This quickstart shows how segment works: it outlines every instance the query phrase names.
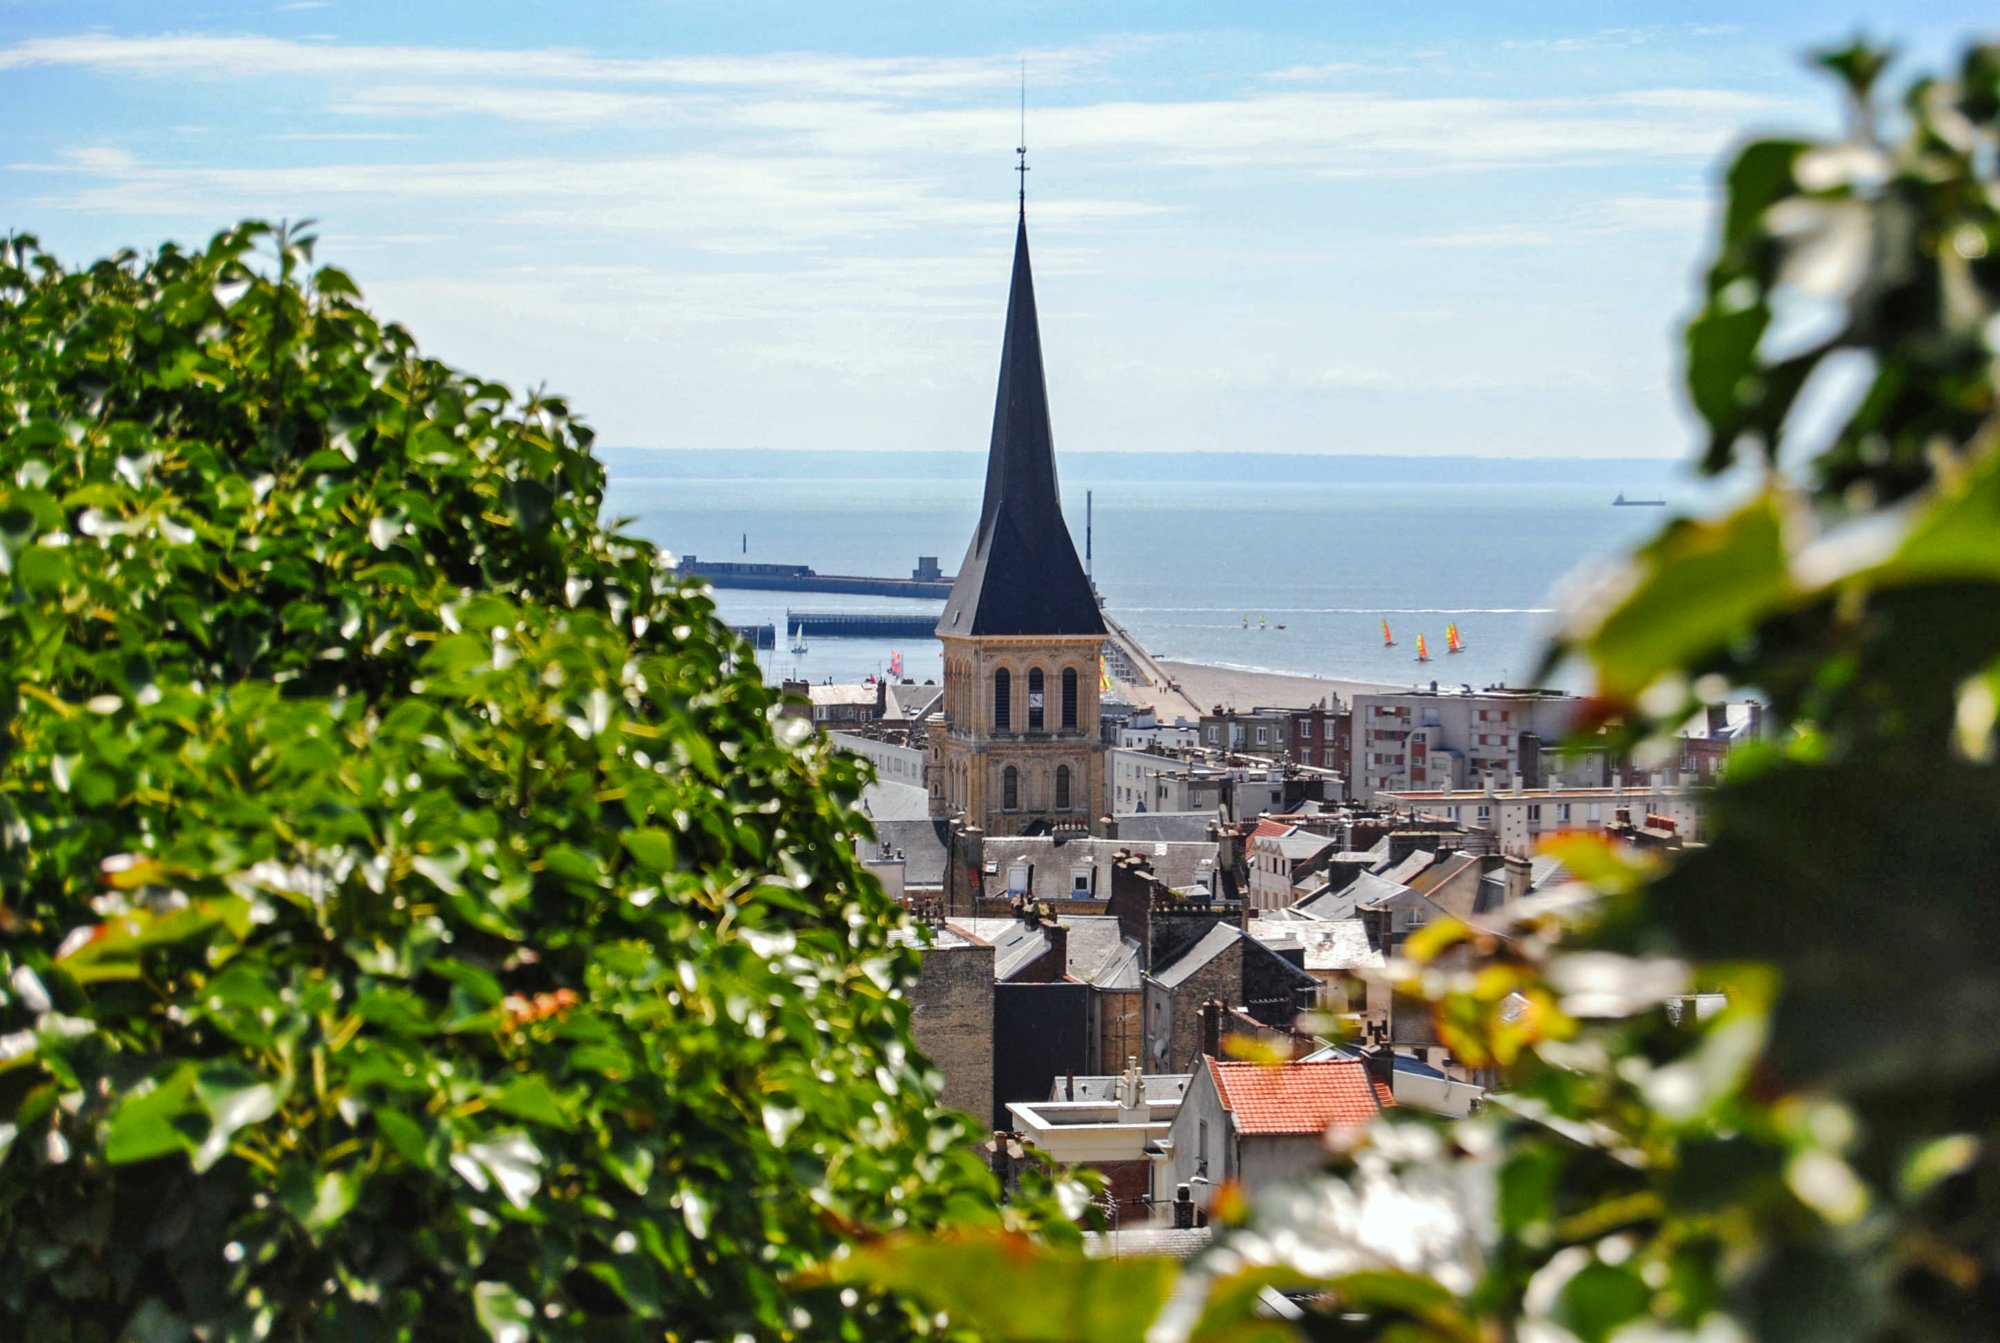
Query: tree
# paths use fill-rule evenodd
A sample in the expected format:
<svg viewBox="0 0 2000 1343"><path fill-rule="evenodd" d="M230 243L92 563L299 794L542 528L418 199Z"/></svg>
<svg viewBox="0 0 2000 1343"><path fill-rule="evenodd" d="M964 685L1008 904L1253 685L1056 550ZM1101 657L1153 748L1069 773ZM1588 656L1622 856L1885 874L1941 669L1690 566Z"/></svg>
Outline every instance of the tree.
<svg viewBox="0 0 2000 1343"><path fill-rule="evenodd" d="M71 272L22 236L0 250L0 667L0 1335L30 1339L372 1339L872 1336L927 1329L925 1316L874 1293L849 1315L828 1292L790 1294L783 1277L860 1228L994 1221L995 1193L911 1043L902 989L914 964L897 911L851 855L861 771L789 720L701 593L676 586L653 549L598 518L604 474L563 402L474 379L421 356L407 332L371 318L345 274L312 266L309 235L245 224L199 250L120 255Z"/></svg>
<svg viewBox="0 0 2000 1343"><path fill-rule="evenodd" d="M1859 44L1821 58L1847 94L1852 129L1841 144L1772 139L1748 145L1730 168L1719 244L1687 342L1688 391L1711 433L1700 469L1760 473L1752 498L1720 518L1672 522L1572 622L1557 653L1584 659L1599 685L1594 726L1613 723L1640 756L1659 751L1698 701L1748 689L1767 697L1786 735L1736 760L1711 802L1714 842L1661 867L1587 838L1565 840L1562 852L1597 891L1587 904L1528 908L1501 928L1440 921L1413 936L1405 992L1431 1003L1440 1036L1464 1062L1508 1068L1508 1093L1467 1122L1388 1122L1316 1187L1284 1190L1248 1209L1149 1334L1172 1283L1098 1265L1132 1306L1100 1337L1289 1338L1295 1331L1256 1313L1260 1288L1277 1284L1326 1294L1298 1334L1389 1340L1953 1339L2000 1337L2000 960L1990 874L2000 866L2000 431L1994 356L2000 340L2000 46L1972 46L1952 78L1914 82L1890 133L1874 96L1888 55ZM1007 1337L1047 1337L988 1314L945 1268L927 1264L923 1291ZM1673 1018L1660 1005L1688 988L1726 993L1728 1007L1707 1019ZM863 1251L848 1272L867 1280L913 1282L891 1245ZM1477 973L1424 973L1469 945ZM1077 1268L1052 1257L1039 1269L1060 1282Z"/></svg>

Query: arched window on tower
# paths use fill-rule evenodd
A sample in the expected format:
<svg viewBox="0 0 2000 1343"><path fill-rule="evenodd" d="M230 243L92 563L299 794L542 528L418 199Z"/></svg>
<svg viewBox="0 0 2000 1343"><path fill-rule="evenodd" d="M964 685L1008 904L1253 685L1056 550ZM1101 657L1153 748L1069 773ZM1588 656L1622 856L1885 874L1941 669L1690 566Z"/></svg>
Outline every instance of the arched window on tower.
<svg viewBox="0 0 2000 1343"><path fill-rule="evenodd" d="M1055 808L1059 811L1068 811L1071 807L1071 771L1069 765L1062 765L1057 768L1055 778Z"/></svg>
<svg viewBox="0 0 2000 1343"><path fill-rule="evenodd" d="M1002 809L1010 811L1019 809L1019 773L1015 766L1009 765L1003 770L1002 781Z"/></svg>
<svg viewBox="0 0 2000 1343"><path fill-rule="evenodd" d="M1007 731L1011 729L1011 675L1005 668L995 671L993 683L993 727L995 731Z"/></svg>
<svg viewBox="0 0 2000 1343"><path fill-rule="evenodd" d="M1061 727L1066 730L1074 730L1078 724L1078 673L1074 667L1063 669L1061 685Z"/></svg>
<svg viewBox="0 0 2000 1343"><path fill-rule="evenodd" d="M1040 667L1030 669L1028 676L1028 731L1043 731L1045 721L1044 702L1044 673Z"/></svg>

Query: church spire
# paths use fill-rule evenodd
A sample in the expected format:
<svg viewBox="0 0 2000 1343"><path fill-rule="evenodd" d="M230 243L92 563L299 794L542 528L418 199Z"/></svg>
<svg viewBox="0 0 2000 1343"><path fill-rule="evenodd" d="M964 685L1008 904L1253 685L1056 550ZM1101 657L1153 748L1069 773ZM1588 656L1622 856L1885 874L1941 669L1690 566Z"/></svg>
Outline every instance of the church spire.
<svg viewBox="0 0 2000 1343"><path fill-rule="evenodd" d="M1101 635L1105 628L1061 512L1024 214L1019 220L981 518L938 627L940 635Z"/></svg>

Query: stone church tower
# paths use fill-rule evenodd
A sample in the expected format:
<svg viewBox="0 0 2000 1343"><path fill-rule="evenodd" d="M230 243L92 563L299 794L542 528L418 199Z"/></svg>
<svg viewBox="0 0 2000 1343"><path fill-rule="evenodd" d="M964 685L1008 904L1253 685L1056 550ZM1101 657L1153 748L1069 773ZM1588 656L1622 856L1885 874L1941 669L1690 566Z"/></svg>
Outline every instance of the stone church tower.
<svg viewBox="0 0 2000 1343"><path fill-rule="evenodd" d="M933 815L956 818L993 836L1098 828L1105 804L1105 753L1099 734L1099 669L1106 628L1062 517L1023 209L1018 229L982 512L936 632L944 647L944 728L931 732L930 803Z"/></svg>

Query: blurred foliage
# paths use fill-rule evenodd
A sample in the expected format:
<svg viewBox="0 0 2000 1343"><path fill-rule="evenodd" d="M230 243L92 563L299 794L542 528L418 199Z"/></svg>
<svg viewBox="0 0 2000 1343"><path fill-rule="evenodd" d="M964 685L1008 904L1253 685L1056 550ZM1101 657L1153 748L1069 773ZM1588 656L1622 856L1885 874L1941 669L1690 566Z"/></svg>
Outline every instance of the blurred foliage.
<svg viewBox="0 0 2000 1343"><path fill-rule="evenodd" d="M312 265L309 235L246 224L199 250L120 255L70 272L22 236L0 251L0 946L0 1337L33 1340L864 1338L933 1331L931 1318L879 1292L791 1291L783 1279L860 1229L998 1223L996 1191L910 1042L902 916L851 855L861 770L788 717L700 592L675 587L654 549L598 521L604 474L563 402L478 381L421 356L406 331L371 318L346 275Z"/></svg>
<svg viewBox="0 0 2000 1343"><path fill-rule="evenodd" d="M1772 704L1782 735L1738 753L1708 805L1712 841L1662 864L1577 835L1560 852L1589 894L1524 902L1496 926L1436 922L1411 939L1400 988L1464 1060L1505 1064L1506 1085L1475 1118L1449 1123L1399 1113L1315 1184L1264 1191L1185 1277L1145 1336L1156 1339L1440 1341L1903 1340L2000 1338L2000 912L1986 883L2000 866L2000 426L1995 409L1995 348L2000 339L2000 45L1969 48L1952 78L1919 80L1891 113L1875 97L1889 56L1860 44L1820 58L1849 99L1848 139L1760 141L1736 156L1703 306L1687 330L1689 392L1710 433L1701 470L1759 472L1754 495L1723 518L1674 521L1576 615L1557 653L1586 661L1600 688L1594 722L1617 721L1642 761L1669 741L1699 702L1752 692ZM1057 1255L1020 1269L1021 1293L1072 1280ZM1289 1322L1265 1308L1271 1286L1313 1298L1310 1313ZM998 1337L1027 1337L999 1314L978 1319ZM929 1299L955 1304L937 1271Z"/></svg>

